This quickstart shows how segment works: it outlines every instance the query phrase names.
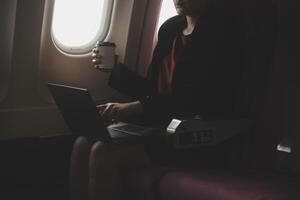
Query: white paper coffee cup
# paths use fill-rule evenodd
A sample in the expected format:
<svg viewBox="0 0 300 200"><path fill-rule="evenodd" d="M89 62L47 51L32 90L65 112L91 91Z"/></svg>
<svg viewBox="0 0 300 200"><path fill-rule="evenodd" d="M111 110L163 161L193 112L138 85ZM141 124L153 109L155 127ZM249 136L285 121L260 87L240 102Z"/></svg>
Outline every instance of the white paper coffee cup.
<svg viewBox="0 0 300 200"><path fill-rule="evenodd" d="M116 46L115 43L109 42L102 42L98 41L96 44L96 46L99 50L99 55L100 53L102 63L98 66L101 68L110 69L114 67L115 63L115 50Z"/></svg>

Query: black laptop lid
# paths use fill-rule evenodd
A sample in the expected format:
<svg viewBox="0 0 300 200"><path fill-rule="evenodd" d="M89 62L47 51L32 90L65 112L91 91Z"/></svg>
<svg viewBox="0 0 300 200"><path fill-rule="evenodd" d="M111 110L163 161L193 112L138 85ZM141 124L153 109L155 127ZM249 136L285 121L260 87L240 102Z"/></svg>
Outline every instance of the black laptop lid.
<svg viewBox="0 0 300 200"><path fill-rule="evenodd" d="M111 138L105 126L103 121L96 108L96 106L87 89L79 88L63 85L48 83L48 87L58 107L61 112L66 123L72 132L72 133L89 137L97 137L104 142L110 142Z"/></svg>

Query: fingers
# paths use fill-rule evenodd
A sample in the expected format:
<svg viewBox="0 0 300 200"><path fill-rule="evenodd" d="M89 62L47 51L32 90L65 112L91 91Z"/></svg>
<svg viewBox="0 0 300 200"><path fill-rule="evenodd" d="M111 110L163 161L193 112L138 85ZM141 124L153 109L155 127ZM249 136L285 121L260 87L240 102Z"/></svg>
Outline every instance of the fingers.
<svg viewBox="0 0 300 200"><path fill-rule="evenodd" d="M97 54L98 52L99 54L99 49L100 48L97 47L93 48L92 52Z"/></svg>
<svg viewBox="0 0 300 200"><path fill-rule="evenodd" d="M91 56L93 59L101 59L104 57L99 54L100 53L95 53L93 52Z"/></svg>
<svg viewBox="0 0 300 200"><path fill-rule="evenodd" d="M95 58L99 59L103 57L99 54L93 53L92 53L91 57L94 59Z"/></svg>
<svg viewBox="0 0 300 200"><path fill-rule="evenodd" d="M112 122L116 122L119 121L119 115L120 111L119 107L113 107L110 112L109 115Z"/></svg>
<svg viewBox="0 0 300 200"><path fill-rule="evenodd" d="M104 110L103 110L101 114L103 117L104 118L109 120L110 117L109 116L111 110L113 106L113 104L112 103L108 103L107 105L106 103L106 106Z"/></svg>
<svg viewBox="0 0 300 200"><path fill-rule="evenodd" d="M108 103L106 104L97 106L97 108L105 121L107 122L111 122L119 119L119 115L120 111L119 104L115 103Z"/></svg>
<svg viewBox="0 0 300 200"><path fill-rule="evenodd" d="M100 104L102 105L97 105L96 107L99 112L102 112L107 106L107 104Z"/></svg>
<svg viewBox="0 0 300 200"><path fill-rule="evenodd" d="M108 104L98 105L97 108L99 112L102 116L107 115L108 110L109 110L112 105L112 103L106 103Z"/></svg>
<svg viewBox="0 0 300 200"><path fill-rule="evenodd" d="M92 62L94 65L97 64L101 64L103 59L103 57L99 55L94 55L96 56L92 57Z"/></svg>
<svg viewBox="0 0 300 200"><path fill-rule="evenodd" d="M91 57L92 61L93 64L95 68L99 68L99 65L103 63L103 55L102 57L99 53L99 49L98 48L94 48L92 51Z"/></svg>
<svg viewBox="0 0 300 200"><path fill-rule="evenodd" d="M131 103L109 103L101 105L98 105L97 108L105 121L108 123L110 123L125 119L137 113L141 113L143 111L135 111L139 109L138 106L140 105L135 102Z"/></svg>

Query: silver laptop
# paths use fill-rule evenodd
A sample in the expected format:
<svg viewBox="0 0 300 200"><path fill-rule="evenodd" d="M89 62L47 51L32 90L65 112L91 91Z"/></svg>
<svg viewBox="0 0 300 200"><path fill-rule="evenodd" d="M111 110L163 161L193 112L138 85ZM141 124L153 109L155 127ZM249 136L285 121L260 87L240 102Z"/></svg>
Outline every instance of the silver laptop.
<svg viewBox="0 0 300 200"><path fill-rule="evenodd" d="M87 137L99 139L104 142L109 143L116 143L128 141L133 141L138 140L147 136L152 136L156 135L161 134L161 131L153 128L147 127L121 122L116 123L106 126L104 121L101 115L98 111L94 102L87 89L69 86L50 83L47 83L49 89L66 123L72 132L72 133L85 136Z"/></svg>

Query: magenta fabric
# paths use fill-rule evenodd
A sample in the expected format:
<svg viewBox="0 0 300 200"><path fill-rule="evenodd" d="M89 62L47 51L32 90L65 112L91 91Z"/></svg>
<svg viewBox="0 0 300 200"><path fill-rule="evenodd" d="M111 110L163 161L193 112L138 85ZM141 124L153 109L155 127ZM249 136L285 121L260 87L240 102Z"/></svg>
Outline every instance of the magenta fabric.
<svg viewBox="0 0 300 200"><path fill-rule="evenodd" d="M123 199L126 200L158 200L159 198L158 194L159 194L158 190L160 179L167 173L168 169L166 168L159 168L152 167L154 168L136 169L125 170L123 174L123 185L124 190Z"/></svg>
<svg viewBox="0 0 300 200"><path fill-rule="evenodd" d="M300 200L300 180L281 179L273 177L263 177L258 175L243 173L236 173L217 171L202 171L200 172L177 172L169 173L163 177L160 183L160 196L161 200L229 200Z"/></svg>
<svg viewBox="0 0 300 200"><path fill-rule="evenodd" d="M271 173L245 172L240 172L225 170L199 170L191 172L173 172L166 168L148 168L150 169L131 170L124 173L124 199L137 200L300 200L300 176L296 177L292 176L288 177L282 175Z"/></svg>

